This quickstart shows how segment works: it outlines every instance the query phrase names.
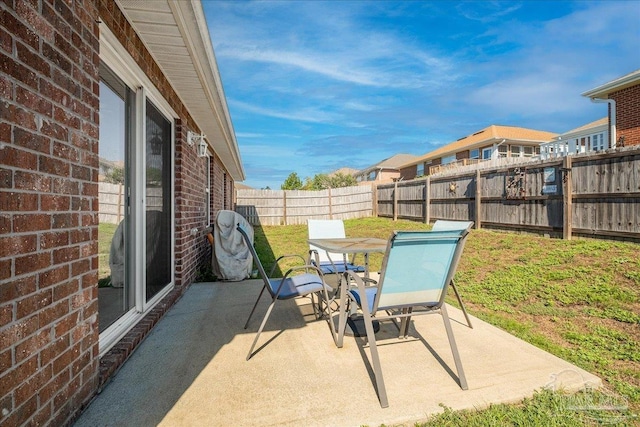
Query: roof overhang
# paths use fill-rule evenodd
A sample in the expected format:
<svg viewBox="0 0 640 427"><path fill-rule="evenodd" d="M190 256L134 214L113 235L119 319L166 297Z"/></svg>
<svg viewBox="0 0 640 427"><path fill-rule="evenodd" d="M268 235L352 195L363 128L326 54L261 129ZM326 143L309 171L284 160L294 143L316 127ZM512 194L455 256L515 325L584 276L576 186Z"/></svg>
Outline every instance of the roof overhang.
<svg viewBox="0 0 640 427"><path fill-rule="evenodd" d="M229 112L203 9L200 1L159 0L151 1L129 0L116 0L118 5L161 69L199 128L205 135L209 145L220 159L232 178L238 182L246 179L235 134Z"/></svg>
<svg viewBox="0 0 640 427"><path fill-rule="evenodd" d="M601 99L607 99L610 93L640 84L640 69L639 69L626 75L583 93L581 95L594 99L596 98Z"/></svg>

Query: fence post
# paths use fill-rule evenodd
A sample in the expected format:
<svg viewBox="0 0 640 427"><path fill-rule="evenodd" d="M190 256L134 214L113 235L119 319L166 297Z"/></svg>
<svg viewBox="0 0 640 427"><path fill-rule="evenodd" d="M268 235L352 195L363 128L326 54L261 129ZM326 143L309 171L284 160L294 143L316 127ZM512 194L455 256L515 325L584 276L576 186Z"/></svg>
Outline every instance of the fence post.
<svg viewBox="0 0 640 427"><path fill-rule="evenodd" d="M284 225L287 225L287 211L286 192L288 190L284 190L283 193L283 221Z"/></svg>
<svg viewBox="0 0 640 427"><path fill-rule="evenodd" d="M116 224L119 224L121 220L121 214L122 206L123 202L124 188L122 184L119 184L118 188L117 211L116 217L117 221Z"/></svg>
<svg viewBox="0 0 640 427"><path fill-rule="evenodd" d="M378 216L378 212L377 191L377 185L372 183L370 187L372 194L372 214L373 218Z"/></svg>
<svg viewBox="0 0 640 427"><path fill-rule="evenodd" d="M397 208L398 210L397 201L398 197L397 196L397 181L394 182L393 201L393 221L397 221Z"/></svg>
<svg viewBox="0 0 640 427"><path fill-rule="evenodd" d="M328 190L328 199L329 215L330 219L333 219L332 206L332 198L331 187L329 187Z"/></svg>
<svg viewBox="0 0 640 427"><path fill-rule="evenodd" d="M430 221L430 176L427 176L425 180L424 181L424 223L429 225Z"/></svg>
<svg viewBox="0 0 640 427"><path fill-rule="evenodd" d="M475 229L481 229L481 176L479 168L476 173L475 204Z"/></svg>
<svg viewBox="0 0 640 427"><path fill-rule="evenodd" d="M572 196L573 196L571 171L572 163L571 156L565 156L563 160L563 172L562 176L563 182L563 239L567 240L571 240L572 236Z"/></svg>

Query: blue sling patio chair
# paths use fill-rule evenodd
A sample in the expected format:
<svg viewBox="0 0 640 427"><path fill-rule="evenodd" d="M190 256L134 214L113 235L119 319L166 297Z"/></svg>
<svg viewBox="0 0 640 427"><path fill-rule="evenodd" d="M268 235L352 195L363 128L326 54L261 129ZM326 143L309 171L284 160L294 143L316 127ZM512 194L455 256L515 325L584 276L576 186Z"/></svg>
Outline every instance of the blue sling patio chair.
<svg viewBox="0 0 640 427"><path fill-rule="evenodd" d="M317 265L324 274L342 274L348 269L357 272L364 272L366 267L353 264L353 260L347 260L344 254L325 251L313 245L309 245L310 263ZM338 238L345 238L346 236L343 220L317 220L309 219L307 222L309 239Z"/></svg>
<svg viewBox="0 0 640 427"><path fill-rule="evenodd" d="M375 376L375 383L381 407L388 407L388 402L373 325L373 321L401 320L401 336L403 329L405 337L411 316L435 313L441 314L455 363L461 388L465 391L468 387L444 300L449 286L455 274L462 252L462 243L469 232L464 230L427 231L396 231L390 237L384 257L380 276L377 286L366 286L364 281L357 275L349 271L343 273L356 283L357 287L347 290L342 288L337 347L342 347L347 314L347 301L357 305L362 312Z"/></svg>
<svg viewBox="0 0 640 427"><path fill-rule="evenodd" d="M254 349L276 302L280 300L285 300L303 296L310 296L315 318L327 317L331 321L328 303L330 293L334 292L332 288L324 282L323 274L317 267L306 264L304 258L299 255L283 255L277 259L269 275L267 275L250 238L242 225L238 223L237 230L242 236L249 249L263 282L263 286L244 326L246 330L250 321L265 290L270 294L272 300L266 312L249 351L246 360L250 359L254 354ZM271 278L278 266L279 261L291 257L297 257L305 264L287 269L282 278ZM335 342L337 338L333 326L330 327ZM319 299L315 302L314 294Z"/></svg>
<svg viewBox="0 0 640 427"><path fill-rule="evenodd" d="M470 231L474 223L473 221L461 221L441 220L437 220L432 227L432 231L455 230L465 230ZM470 328L473 328L471 321L460 295L455 284L455 282L452 278L450 285L454 292L461 309L465 317L467 323ZM461 253L463 250L466 239L466 235L461 244L462 246Z"/></svg>
<svg viewBox="0 0 640 427"><path fill-rule="evenodd" d="M324 275L334 275L338 278L330 283L335 284L335 293L329 301L329 305L335 307L337 296L342 283L343 273L347 270L362 273L366 271L365 266L357 265L353 263L355 259L355 253L350 261L345 254L326 251L309 243L309 263L318 267ZM309 239L324 239L345 238L346 236L343 220L325 220L309 219L307 223ZM367 260L368 254L365 254L365 263Z"/></svg>

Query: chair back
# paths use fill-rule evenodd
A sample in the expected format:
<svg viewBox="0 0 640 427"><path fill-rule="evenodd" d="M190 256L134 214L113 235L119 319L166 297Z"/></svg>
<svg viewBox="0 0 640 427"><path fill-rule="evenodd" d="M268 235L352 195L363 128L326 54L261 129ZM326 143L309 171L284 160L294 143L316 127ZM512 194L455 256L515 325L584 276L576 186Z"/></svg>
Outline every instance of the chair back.
<svg viewBox="0 0 640 427"><path fill-rule="evenodd" d="M438 308L443 304L447 289L455 274L462 251L462 244L468 233L467 229L461 230L426 231L396 231L390 238L384 258L377 292L373 307L373 312L393 308L423 306L431 308Z"/></svg>
<svg viewBox="0 0 640 427"><path fill-rule="evenodd" d="M432 227L432 231L457 230L470 232L471 228L473 227L474 223L473 221L466 221L444 220L437 220ZM461 247L458 253L462 254L468 233L465 234L461 243L460 242Z"/></svg>
<svg viewBox="0 0 640 427"><path fill-rule="evenodd" d="M343 220L318 220L308 219L308 239L335 238L345 238L346 236ZM310 250L315 250L317 251L320 263L342 261L343 257L343 253L332 253L318 248L313 245L309 245Z"/></svg>
<svg viewBox="0 0 640 427"><path fill-rule="evenodd" d="M473 221L463 221L441 220L437 220L432 227L432 231L455 230L470 230L474 223Z"/></svg>

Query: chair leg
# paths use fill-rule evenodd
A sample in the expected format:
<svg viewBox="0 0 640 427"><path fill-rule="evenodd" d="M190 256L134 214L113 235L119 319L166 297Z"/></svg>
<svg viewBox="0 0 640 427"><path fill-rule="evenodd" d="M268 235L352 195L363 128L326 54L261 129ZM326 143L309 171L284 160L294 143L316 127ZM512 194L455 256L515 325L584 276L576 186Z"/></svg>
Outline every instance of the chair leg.
<svg viewBox="0 0 640 427"><path fill-rule="evenodd" d="M467 390L468 387L462 364L457 347L448 315L445 304L443 304L440 309L449 341L454 360L458 374L460 385L463 390Z"/></svg>
<svg viewBox="0 0 640 427"><path fill-rule="evenodd" d="M321 307L321 302L319 299L316 307L315 294L316 293L312 293L308 295L308 296L310 300L312 309L313 311L314 317L317 321L320 317Z"/></svg>
<svg viewBox="0 0 640 427"><path fill-rule="evenodd" d="M347 318L347 307L346 309L347 301L346 288L340 288L340 300L338 322L338 327L336 345L339 349L343 347L344 334L346 326ZM330 326L333 330L334 326L333 321L330 317Z"/></svg>
<svg viewBox="0 0 640 427"><path fill-rule="evenodd" d="M473 328L472 324L463 302L455 284L453 280L451 282L451 286L457 298L459 304L467 322L468 326L471 328Z"/></svg>
<svg viewBox="0 0 640 427"><path fill-rule="evenodd" d="M368 309L364 308L363 311L363 317L370 350L373 368L374 370L376 386L381 407L386 409L389 405L381 367L380 360L376 343L375 332L373 326L373 321Z"/></svg>
<svg viewBox="0 0 640 427"><path fill-rule="evenodd" d="M261 324L259 328L252 344L246 359L247 361L252 357L255 346L264 327L277 300L277 299L274 298L272 302L269 306Z"/></svg>
<svg viewBox="0 0 640 427"><path fill-rule="evenodd" d="M411 316L407 316L402 318L400 331L399 334L399 338L407 338L411 319ZM412 307L408 307L410 308L403 308L402 312L404 313L402 314L410 314L412 311Z"/></svg>
<svg viewBox="0 0 640 427"><path fill-rule="evenodd" d="M244 326L244 329L247 329L249 322L251 318L254 313L256 308L265 289L265 286L263 286L259 295L255 302L253 307L247 320Z"/></svg>

